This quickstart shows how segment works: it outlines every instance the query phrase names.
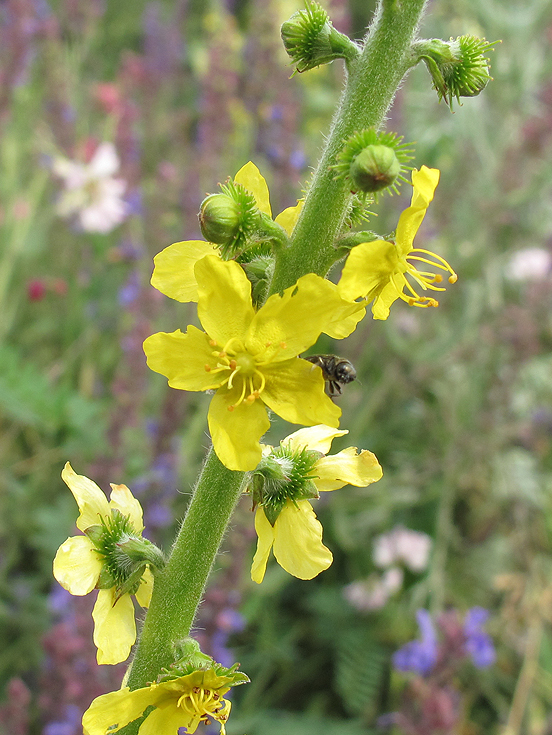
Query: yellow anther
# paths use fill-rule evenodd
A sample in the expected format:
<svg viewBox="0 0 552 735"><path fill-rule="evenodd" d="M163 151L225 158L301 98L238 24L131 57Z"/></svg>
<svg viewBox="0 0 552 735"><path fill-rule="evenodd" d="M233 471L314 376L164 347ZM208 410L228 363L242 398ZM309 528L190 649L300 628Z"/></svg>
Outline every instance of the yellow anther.
<svg viewBox="0 0 552 735"><path fill-rule="evenodd" d="M457 274L455 273L448 278L449 283L453 284L457 282L458 278Z"/></svg>
<svg viewBox="0 0 552 735"><path fill-rule="evenodd" d="M210 339L209 341L209 345L213 347L215 347L217 344L216 340Z"/></svg>
<svg viewBox="0 0 552 735"><path fill-rule="evenodd" d="M205 364L204 368L206 372L211 372L212 369L210 365L209 364Z"/></svg>

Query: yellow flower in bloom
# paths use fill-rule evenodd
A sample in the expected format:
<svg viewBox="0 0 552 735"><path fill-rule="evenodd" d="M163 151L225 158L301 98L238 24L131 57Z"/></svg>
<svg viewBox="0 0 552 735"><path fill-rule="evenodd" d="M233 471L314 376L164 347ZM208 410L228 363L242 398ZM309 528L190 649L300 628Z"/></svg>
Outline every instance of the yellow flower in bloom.
<svg viewBox="0 0 552 735"><path fill-rule="evenodd" d="M75 525L85 534L98 527L106 529L107 535L115 526L129 536L139 537L143 529L142 512L140 504L125 485L111 485L112 490L110 502L96 484L88 478L76 474L68 462L62 472L62 477L77 501L80 513ZM98 649L97 658L99 664L115 664L127 659L136 637L136 632L133 601L129 593L120 594L115 583L111 588L100 589L92 614L95 622L94 642ZM73 595L86 595L96 587L105 568L106 557L88 535L69 537L59 548L53 563L54 576L61 585ZM135 586L135 597L142 607L148 607L152 592L153 576L146 568Z"/></svg>
<svg viewBox="0 0 552 735"><path fill-rule="evenodd" d="M261 583L264 577L271 548L278 563L289 573L301 579L311 579L330 566L333 559L332 553L322 542L322 528L308 499L296 499L291 492L273 524L268 519L264 509L270 505L271 498L267 497L265 489L265 506L258 504L255 517L255 526L258 537L257 549L252 563L251 576L254 582ZM303 458L306 449L320 454L309 469L308 478L312 478L316 491L331 491L342 487L347 484L363 487L379 480L382 476L382 470L376 458L371 452L364 450L358 453L356 447L349 447L335 455L327 456L334 438L349 433L323 425L319 425L299 430L287 437L276 452L280 459L293 459L293 455Z"/></svg>
<svg viewBox="0 0 552 735"><path fill-rule="evenodd" d="M144 348L150 368L166 376L173 388L194 391L217 390L209 406L208 422L215 452L223 464L231 470L254 470L262 456L259 440L270 427L267 407L290 423L309 425L323 423L337 427L341 411L324 392L324 380L321 370L314 369L312 363L296 357L315 342L322 331L345 336L351 332L364 311L363 305L341 299L334 284L313 274L306 275L281 295L272 295L257 312L252 306L251 285L240 265L232 261L222 261L211 254L198 261L194 269L198 288L198 315L205 332L189 325L187 332L157 333L144 340Z"/></svg>
<svg viewBox="0 0 552 735"><path fill-rule="evenodd" d="M400 216L396 232L396 242L374 241L361 244L351 249L337 288L343 297L352 299L365 298L369 301L374 300L372 311L375 319L384 319L388 317L391 304L399 298L411 305L422 307L437 306L438 302L431 297L419 295L407 279L407 275L424 291L445 291L438 285L443 279L441 275L417 269L415 263L426 264L447 272L450 284L456 282L457 276L448 263L441 257L429 251L413 247L413 240L423 220L439 180L440 171L422 166L421 170L412 172L412 182L414 189L411 204Z"/></svg>
<svg viewBox="0 0 552 735"><path fill-rule="evenodd" d="M232 704L223 697L233 684L232 676L218 675L212 668L205 671L200 670L180 677L131 691L128 687L101 696L95 699L83 717L83 725L84 735L110 735L141 716L148 707L154 707L141 724L138 731L139 735L177 735L180 727L184 727L188 733L195 733L200 723L208 723L213 720L221 725L221 733L225 733L225 726Z"/></svg>
<svg viewBox="0 0 552 735"><path fill-rule="evenodd" d="M152 285L163 294L180 302L197 301L198 296L194 270L195 263L206 255L220 256L217 245L201 240L190 240L172 244L154 257L154 270L151 280ZM233 179L235 183L240 184L254 196L258 209L265 214L272 216L267 184L257 168L251 161L241 168ZM300 214L303 203L302 199L296 206L287 208L277 216L275 221L290 235Z"/></svg>

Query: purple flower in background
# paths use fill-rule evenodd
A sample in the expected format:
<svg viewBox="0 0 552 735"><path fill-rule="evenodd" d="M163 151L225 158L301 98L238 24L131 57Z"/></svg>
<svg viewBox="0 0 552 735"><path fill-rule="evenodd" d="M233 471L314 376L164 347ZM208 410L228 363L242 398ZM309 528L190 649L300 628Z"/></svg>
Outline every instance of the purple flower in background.
<svg viewBox="0 0 552 735"><path fill-rule="evenodd" d="M465 647L466 652L470 655L475 666L479 668L484 668L493 664L496 658L496 652L491 637L482 628L489 616L489 612L485 609L481 607L475 607L468 610L464 621Z"/></svg>
<svg viewBox="0 0 552 735"><path fill-rule="evenodd" d="M436 632L430 615L428 611L424 609L419 609L416 614L416 618L420 629L421 639L411 641L394 653L393 658L393 666L399 671L403 672L412 671L423 676L428 675L437 661L438 645Z"/></svg>

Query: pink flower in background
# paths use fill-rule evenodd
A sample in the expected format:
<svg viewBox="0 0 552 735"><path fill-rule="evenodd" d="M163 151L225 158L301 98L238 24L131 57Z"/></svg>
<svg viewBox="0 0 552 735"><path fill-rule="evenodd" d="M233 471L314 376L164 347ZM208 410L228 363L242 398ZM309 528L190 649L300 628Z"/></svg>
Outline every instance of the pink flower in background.
<svg viewBox="0 0 552 735"><path fill-rule="evenodd" d="M417 573L423 571L427 565L432 543L431 538L424 533L408 529L402 526L396 526L388 533L377 536L374 540L373 556L374 564L381 568L388 567L400 561L412 571Z"/></svg>
<svg viewBox="0 0 552 735"><path fill-rule="evenodd" d="M120 163L116 150L112 143L106 142L99 144L88 163L77 162L61 157L54 159L53 172L63 180L63 190L57 203L57 213L64 218L74 218L81 230L106 234L110 232L126 218L129 208L123 198L127 185L125 181L114 176L119 169Z"/></svg>
<svg viewBox="0 0 552 735"><path fill-rule="evenodd" d="M391 567L384 572L381 576L374 574L370 575L367 579L360 581L355 581L344 587L343 594L346 600L356 609L362 612L377 610L383 608L391 596L399 590L402 586L404 575L403 570L398 567Z"/></svg>
<svg viewBox="0 0 552 735"><path fill-rule="evenodd" d="M542 280L552 273L552 254L549 250L538 247L530 247L518 250L511 256L506 268L506 274L509 279L515 281L535 281Z"/></svg>

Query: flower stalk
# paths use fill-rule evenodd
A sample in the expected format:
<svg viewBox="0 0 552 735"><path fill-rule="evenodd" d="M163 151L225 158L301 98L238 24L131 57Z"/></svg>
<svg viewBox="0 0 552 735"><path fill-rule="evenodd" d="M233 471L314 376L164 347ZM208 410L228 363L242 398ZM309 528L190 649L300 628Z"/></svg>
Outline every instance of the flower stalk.
<svg viewBox="0 0 552 735"><path fill-rule="evenodd" d="M335 242L341 233L351 197L350 187L342 180L335 180L334 164L344 142L356 131L373 126L378 129L401 81L411 64L410 47L427 0L404 0L400 3L385 1L380 2L362 53L348 64L348 78L344 94L333 124L326 148L317 169L302 212L288 246L276 250L275 270L270 293L280 293L297 282L299 277L311 273L324 276L335 259ZM210 571L228 522L243 488L244 472L226 469L211 448L167 566L157 574L149 610L127 682L131 691L156 679L162 667L169 667L174 660L173 642L188 635ZM137 730L132 723L118 732L127 734Z"/></svg>

